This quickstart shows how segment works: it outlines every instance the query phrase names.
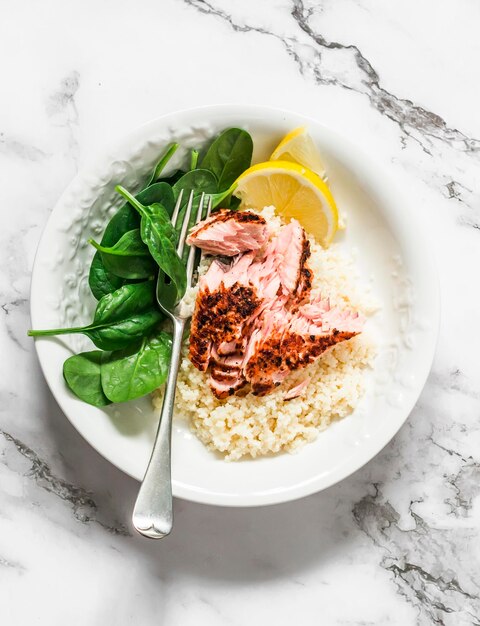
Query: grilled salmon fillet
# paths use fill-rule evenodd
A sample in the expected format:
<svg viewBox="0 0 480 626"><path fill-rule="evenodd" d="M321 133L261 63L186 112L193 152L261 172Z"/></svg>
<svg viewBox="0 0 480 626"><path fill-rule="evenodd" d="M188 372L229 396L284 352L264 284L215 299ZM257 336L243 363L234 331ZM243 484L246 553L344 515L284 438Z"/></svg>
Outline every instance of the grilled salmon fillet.
<svg viewBox="0 0 480 626"><path fill-rule="evenodd" d="M194 245L200 248L205 252L209 254L227 256L235 256L243 252L260 249L268 239L268 233L265 219L257 214L250 211L241 211L222 209L205 220L197 224L191 231L187 240L187 245Z"/></svg>
<svg viewBox="0 0 480 626"><path fill-rule="evenodd" d="M308 304L308 308L316 308L315 321L304 314L303 307L291 310L284 309L275 313L268 312L259 320L246 348L246 356L243 366L244 375L255 395L265 395L279 385L291 371L301 369L314 362L325 350L341 341L348 340L360 332L363 321L356 313L343 313L336 309L330 307L328 300L319 300L316 305Z"/></svg>
<svg viewBox="0 0 480 626"><path fill-rule="evenodd" d="M308 265L310 246L304 230L295 219L283 226L276 234L271 235L263 218L251 212L223 211L218 221L210 218L199 224L190 235L190 241L206 251L233 257L229 264L215 260L200 281L191 327L189 357L196 368L210 374L209 383L214 394L220 399L236 393L267 394L283 382L290 372L304 368L315 360L328 348L361 332L364 320L359 314L352 311L343 311L331 306L329 300L311 294L312 272ZM302 383L285 398L297 397L307 383ZM239 233L238 241L234 241L234 231ZM247 223L249 229L254 225L256 230L245 230ZM228 229L230 235L224 235L224 228ZM260 221L249 216L256 216Z"/></svg>

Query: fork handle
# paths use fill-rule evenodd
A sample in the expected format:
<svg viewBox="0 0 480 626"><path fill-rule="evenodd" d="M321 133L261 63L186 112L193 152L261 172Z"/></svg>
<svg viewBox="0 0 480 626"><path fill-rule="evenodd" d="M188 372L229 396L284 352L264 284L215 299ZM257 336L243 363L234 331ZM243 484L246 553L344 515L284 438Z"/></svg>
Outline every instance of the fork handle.
<svg viewBox="0 0 480 626"><path fill-rule="evenodd" d="M179 319L173 319L173 333L172 352L168 375L158 429L150 460L141 485L134 508L132 519L134 526L138 532L147 537L158 539L170 534L173 523L173 507L171 481L171 441L172 419L176 389L176 384L180 361L183 333L185 325L185 320Z"/></svg>

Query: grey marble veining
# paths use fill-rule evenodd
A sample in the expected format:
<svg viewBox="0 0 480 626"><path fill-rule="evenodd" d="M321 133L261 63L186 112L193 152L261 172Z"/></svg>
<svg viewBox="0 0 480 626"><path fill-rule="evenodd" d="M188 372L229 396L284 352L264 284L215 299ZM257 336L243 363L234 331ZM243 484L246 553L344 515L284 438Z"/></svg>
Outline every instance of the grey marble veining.
<svg viewBox="0 0 480 626"><path fill-rule="evenodd" d="M227 22L236 33L254 32L279 39L283 43L288 54L295 60L301 73L312 78L319 86L334 86L360 93L368 98L371 104L378 112L397 124L405 137L418 141L424 151L431 156L429 147L434 139L445 142L462 151L476 153L480 151L480 140L469 137L458 129L449 127L444 119L439 115L422 107L408 99L401 98L382 87L380 77L370 62L362 53L358 46L352 44L328 40L311 25L311 17L317 13L318 3L293 0L288 10L298 30L306 36L306 45L297 34L278 34L273 28L270 30L250 23L247 15L241 15L246 21L239 22L223 9L205 0L183 0L188 4L204 14L215 16ZM339 75L338 69L340 55L342 71Z"/></svg>
<svg viewBox="0 0 480 626"><path fill-rule="evenodd" d="M28 446L9 434L0 430L0 435L7 442L12 444L18 454L15 459L18 463L18 455L22 457L29 462L30 468L22 475L33 480L36 487L46 490L72 506L73 518L83 523L95 522L111 533L125 535L130 534L123 524L116 526L111 526L97 518L97 505L91 494L83 488L74 485L54 475L46 462L42 459ZM5 465L10 469L8 449L5 450Z"/></svg>
<svg viewBox="0 0 480 626"><path fill-rule="evenodd" d="M477 2L414 2L271 0L265 2L222 0L147 0L137 12L127 3L49 3L48 12L31 0L5 4L2 31L2 83L9 96L0 100L0 174L2 194L0 241L0 348L0 617L2 624L81 625L222 624L383 625L480 625L480 502L479 341L474 333L480 306L474 272L480 261L480 230L478 85L474 75L480 59L475 28L480 16ZM359 472L324 492L293 503L266 508L230 510L177 501L175 530L167 541L151 545L133 534L129 516L138 485L106 462L71 427L47 390L30 340L25 334L29 324L29 283L35 248L52 206L80 167L122 132L164 112L192 105L226 101L267 103L304 112L343 132L389 167L417 205L436 254L442 289L443 320L435 365L412 416L391 443ZM22 23L22 40L10 24Z"/></svg>

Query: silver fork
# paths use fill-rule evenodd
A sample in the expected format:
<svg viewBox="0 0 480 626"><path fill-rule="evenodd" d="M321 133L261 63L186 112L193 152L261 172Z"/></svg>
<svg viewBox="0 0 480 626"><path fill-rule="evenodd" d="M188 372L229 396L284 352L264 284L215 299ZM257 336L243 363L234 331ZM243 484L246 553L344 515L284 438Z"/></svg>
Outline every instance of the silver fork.
<svg viewBox="0 0 480 626"><path fill-rule="evenodd" d="M157 282L157 300L160 308L173 322L173 338L171 359L156 438L149 463L140 488L134 508L132 519L134 526L138 532L145 536L156 539L162 538L170 533L173 525L173 511L171 477L171 441L172 419L176 389L176 384L180 362L182 341L185 326L190 317L183 306L183 300L177 301L175 285L160 270ZM189 197L183 220L176 252L182 257L185 246L185 241L189 227L194 195L193 190ZM187 288L191 287L195 268L199 261L199 251L192 245L189 251L186 268L187 280ZM172 217L172 224L176 226L182 202L183 190L179 195ZM199 203L195 223L201 220L204 206L205 194L202 194ZM211 210L211 196L207 206L207 217Z"/></svg>

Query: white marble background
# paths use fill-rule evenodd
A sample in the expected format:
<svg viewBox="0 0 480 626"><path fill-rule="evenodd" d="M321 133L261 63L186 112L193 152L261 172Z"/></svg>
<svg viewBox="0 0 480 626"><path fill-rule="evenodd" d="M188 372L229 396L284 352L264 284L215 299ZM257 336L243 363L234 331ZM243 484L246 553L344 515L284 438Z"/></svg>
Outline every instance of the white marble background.
<svg viewBox="0 0 480 626"><path fill-rule="evenodd" d="M480 265L480 118L479 114L480 4L475 0L263 0L154 0L126 1L0 0L0 179L1 183L0 274L0 623L6 626L43 625L232 625L291 624L334 626L437 624L451 626L480 624L480 395L479 340L476 332L480 303L476 268ZM443 320L437 355L429 381L407 424L379 456L342 484L298 502L268 508L228 510L176 501L176 527L169 539L155 544L132 535L128 520L138 485L99 457L61 415L44 382L31 341L24 335L29 324L28 284L36 245L54 202L78 170L97 150L126 130L163 113L191 105L219 102L247 102L277 105L308 114L347 135L390 167L425 220L438 260L443 298Z"/></svg>

